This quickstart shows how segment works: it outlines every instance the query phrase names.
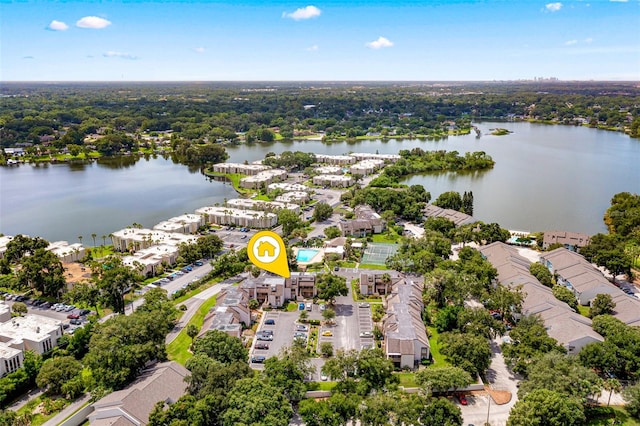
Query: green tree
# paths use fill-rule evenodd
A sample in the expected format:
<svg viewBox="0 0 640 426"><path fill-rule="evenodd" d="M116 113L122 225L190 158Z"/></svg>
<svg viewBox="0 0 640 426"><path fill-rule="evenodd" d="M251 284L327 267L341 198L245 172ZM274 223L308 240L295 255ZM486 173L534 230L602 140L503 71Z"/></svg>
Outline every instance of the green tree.
<svg viewBox="0 0 640 426"><path fill-rule="evenodd" d="M548 268L543 265L539 263L532 263L529 268L529 272L540 281L540 283L547 287L552 288L554 284L553 282L553 278Z"/></svg>
<svg viewBox="0 0 640 426"><path fill-rule="evenodd" d="M14 313L20 316L25 315L28 311L28 309L26 304L22 302L14 302L11 308Z"/></svg>
<svg viewBox="0 0 640 426"><path fill-rule="evenodd" d="M328 239L333 239L338 237L342 234L339 228L335 226L330 226L326 228L325 227L324 234Z"/></svg>
<svg viewBox="0 0 640 426"><path fill-rule="evenodd" d="M597 294L595 298L591 301L590 316L593 318L599 315L607 315L612 314L614 310L616 305L609 294Z"/></svg>
<svg viewBox="0 0 640 426"><path fill-rule="evenodd" d="M137 286L138 283L142 281L143 277L127 266L122 264L121 258L114 256L109 256L99 264L94 280L99 291L103 303L112 308L115 312L124 313L125 304L124 299L124 294Z"/></svg>
<svg viewBox="0 0 640 426"><path fill-rule="evenodd" d="M199 330L197 326L193 324L189 324L186 329L186 334L190 337L192 341L190 347L193 347L194 340L197 335L199 332Z"/></svg>
<svg viewBox="0 0 640 426"><path fill-rule="evenodd" d="M286 355L279 357L271 357L266 360L263 372L264 380L275 388L280 389L290 401L299 401L303 398L306 391L306 386L304 382L305 378L305 374L308 369L298 363L295 358Z"/></svg>
<svg viewBox="0 0 640 426"><path fill-rule="evenodd" d="M71 381L81 378L82 364L71 356L63 356L46 360L42 365L36 379L37 385L42 388L46 388L46 392L51 395L62 395L64 385Z"/></svg>
<svg viewBox="0 0 640 426"><path fill-rule="evenodd" d="M283 426L287 426L293 413L291 405L281 390L260 380L252 379L240 379L236 383L228 395L228 407L222 416L222 424L225 426L248 425Z"/></svg>
<svg viewBox="0 0 640 426"><path fill-rule="evenodd" d="M473 206L474 200L473 193L474 192L470 191L469 192L465 191L462 198L462 202L461 211L471 216L473 216L473 212L474 210Z"/></svg>
<svg viewBox="0 0 640 426"><path fill-rule="evenodd" d="M608 391L609 391L608 401L607 402L607 406L609 406L610 402L613 392L620 392L622 389L622 385L617 379L613 378L611 379L605 380L603 383L603 388Z"/></svg>
<svg viewBox="0 0 640 426"><path fill-rule="evenodd" d="M23 257L21 261L21 267L18 271L17 278L20 285L33 288L41 292L47 296L60 296L60 292L64 289L66 282L64 275L64 269L59 258L52 252L42 248L37 248L32 255Z"/></svg>
<svg viewBox="0 0 640 426"><path fill-rule="evenodd" d="M451 390L456 390L467 386L474 382L469 373L461 368L450 366L451 367L429 368L421 370L416 373L416 381L423 389L427 395L431 394L433 391L444 392Z"/></svg>
<svg viewBox="0 0 640 426"><path fill-rule="evenodd" d="M328 358L332 356L333 356L334 351L333 344L330 342L325 342L327 341L320 343L320 353L321 353L323 357Z"/></svg>
<svg viewBox="0 0 640 426"><path fill-rule="evenodd" d="M333 213L333 209L330 205L325 202L320 201L316 204L314 209L313 216L312 215L313 220L317 222L321 222L329 218Z"/></svg>
<svg viewBox="0 0 640 426"><path fill-rule="evenodd" d="M640 419L640 382L635 384L624 389L623 393L626 403L627 403L625 407L627 411L631 415L637 419Z"/></svg>
<svg viewBox="0 0 640 426"><path fill-rule="evenodd" d="M282 226L282 236L286 238L296 229L303 227L303 223L299 215L291 210L285 209L281 209L277 212L278 220L278 224Z"/></svg>
<svg viewBox="0 0 640 426"><path fill-rule="evenodd" d="M241 340L226 333L218 330L211 330L206 332L203 336L197 339L193 347L194 354L202 353L224 364L229 364L235 361L242 361L246 362L248 358L248 351L243 345Z"/></svg>
<svg viewBox="0 0 640 426"><path fill-rule="evenodd" d="M536 389L517 402L512 409L507 424L509 426L566 426L581 425L586 420L582 404L576 399L548 389Z"/></svg>
<svg viewBox="0 0 640 426"><path fill-rule="evenodd" d="M329 323L332 323L335 318L336 314L334 310L330 308L326 308L322 313L322 317Z"/></svg>
<svg viewBox="0 0 640 426"><path fill-rule="evenodd" d="M328 401L317 401L313 399L305 399L299 402L298 412L307 426L340 426L344 423L339 414L333 410L332 404Z"/></svg>
<svg viewBox="0 0 640 426"><path fill-rule="evenodd" d="M456 210L461 211L463 205L463 201L459 193L454 191L450 191L440 194L433 204L442 208Z"/></svg>
<svg viewBox="0 0 640 426"><path fill-rule="evenodd" d="M348 288L346 284L346 279L343 277L329 273L316 275L316 286L318 298L325 300L330 303L338 296L346 296L348 293Z"/></svg>
<svg viewBox="0 0 640 426"><path fill-rule="evenodd" d="M7 243L7 248L4 257L10 262L19 262L25 255L33 256L37 249L46 249L50 242L38 237L33 238L19 234L18 233L11 241Z"/></svg>
<svg viewBox="0 0 640 426"><path fill-rule="evenodd" d="M461 426L463 423L462 414L460 408L453 403L443 398L436 398L429 403L424 405L419 414L420 424L424 426L432 425L455 426Z"/></svg>
<svg viewBox="0 0 640 426"><path fill-rule="evenodd" d="M491 359L491 351L488 340L484 337L458 333L446 333L440 336L443 346L441 351L450 363L467 371L474 375L482 375L489 366Z"/></svg>
<svg viewBox="0 0 640 426"><path fill-rule="evenodd" d="M578 305L576 297L573 292L563 285L554 285L552 288L552 292L555 298L559 300L568 304L574 311L578 312Z"/></svg>

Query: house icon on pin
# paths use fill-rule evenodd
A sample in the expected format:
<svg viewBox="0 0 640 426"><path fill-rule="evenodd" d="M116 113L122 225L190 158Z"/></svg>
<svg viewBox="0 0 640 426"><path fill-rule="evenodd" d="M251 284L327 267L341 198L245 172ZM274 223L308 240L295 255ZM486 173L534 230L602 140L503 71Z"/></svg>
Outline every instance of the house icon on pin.
<svg viewBox="0 0 640 426"><path fill-rule="evenodd" d="M275 255L276 247L272 244L269 242L265 241L261 241L258 246L258 256L261 257L272 257Z"/></svg>

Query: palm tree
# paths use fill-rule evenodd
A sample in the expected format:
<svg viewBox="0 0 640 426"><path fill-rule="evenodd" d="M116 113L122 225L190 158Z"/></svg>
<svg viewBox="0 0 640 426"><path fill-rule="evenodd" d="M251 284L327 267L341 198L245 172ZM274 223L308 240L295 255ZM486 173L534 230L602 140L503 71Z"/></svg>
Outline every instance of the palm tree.
<svg viewBox="0 0 640 426"><path fill-rule="evenodd" d="M103 241L103 246L107 245L106 244L106 240L107 236L106 235L102 235L101 238Z"/></svg>
<svg viewBox="0 0 640 426"><path fill-rule="evenodd" d="M619 392L622 388L622 386L620 382L616 379L612 378L605 381L604 381L603 385L604 389L610 391L608 399L607 406L611 405L610 404L611 397L613 392Z"/></svg>
<svg viewBox="0 0 640 426"><path fill-rule="evenodd" d="M82 243L83 236L81 235L79 235L78 238L80 242L81 245Z"/></svg>
<svg viewBox="0 0 640 426"><path fill-rule="evenodd" d="M93 240L94 248L96 245L96 239L97 235L96 233L92 233L91 236Z"/></svg>

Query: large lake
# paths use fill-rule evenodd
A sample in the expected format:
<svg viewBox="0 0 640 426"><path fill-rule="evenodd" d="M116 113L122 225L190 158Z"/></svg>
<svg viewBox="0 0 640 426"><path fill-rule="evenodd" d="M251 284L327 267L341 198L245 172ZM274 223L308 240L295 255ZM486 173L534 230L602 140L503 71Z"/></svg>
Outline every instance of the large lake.
<svg viewBox="0 0 640 426"><path fill-rule="evenodd" d="M474 134L435 141L404 140L341 142L326 145L320 141L295 141L287 143L259 144L227 147L232 162L252 161L264 158L266 153L296 150L326 154L341 154L351 152L393 153L412 148L455 150L461 152L483 150L497 161L494 169L479 173L463 174L445 173L414 176L406 180L406 184L422 184L434 198L444 191L473 191L475 200L475 217L486 222L497 222L506 228L536 231L556 229L590 233L605 232L602 217L614 193L625 191L640 193L640 142L622 134L579 127L541 125L526 123L484 123L478 124L483 136L477 139ZM161 220L235 197L235 193L229 184L211 181L196 171L162 158L140 160L131 165L118 162L95 163L81 167L64 165L0 167L0 232L9 235L22 233L54 240L64 239L74 241L82 234L85 245L92 245L91 234L104 235L137 222L149 228ZM504 127L513 132L506 136L491 136L489 128Z"/></svg>

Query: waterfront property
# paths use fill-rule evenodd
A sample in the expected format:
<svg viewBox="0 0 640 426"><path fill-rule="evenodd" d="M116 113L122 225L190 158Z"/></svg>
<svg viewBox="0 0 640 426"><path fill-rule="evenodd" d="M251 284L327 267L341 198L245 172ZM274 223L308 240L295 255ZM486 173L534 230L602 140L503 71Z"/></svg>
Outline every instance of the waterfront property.
<svg viewBox="0 0 640 426"><path fill-rule="evenodd" d="M81 243L76 243L70 244L66 241L57 241L49 244L47 249L55 254L59 257L62 262L68 263L77 261L83 258L86 254L86 250Z"/></svg>
<svg viewBox="0 0 640 426"><path fill-rule="evenodd" d="M407 367L413 369L417 368L422 360L430 358L430 346L424 323L421 316L424 306L422 299L422 285L410 280L400 279L394 284L390 293L385 299L386 313L382 320L384 337L383 346L385 354L394 364L398 369Z"/></svg>
<svg viewBox="0 0 640 426"><path fill-rule="evenodd" d="M167 232L176 232L186 234L195 234L201 226L203 226L205 222L204 218L200 215L194 214L184 214L184 215L173 217L165 221L159 223L152 228L155 230L159 230Z"/></svg>
<svg viewBox="0 0 640 426"><path fill-rule="evenodd" d="M7 244L13 240L13 236L9 236L3 235L4 236L0 236L0 259L3 258L5 253L7 249Z"/></svg>
<svg viewBox="0 0 640 426"><path fill-rule="evenodd" d="M277 215L269 212L247 211L239 209L227 207L208 206L197 209L196 214L205 214L207 223L222 225L229 225L254 228L271 228L277 224Z"/></svg>
<svg viewBox="0 0 640 426"><path fill-rule="evenodd" d="M568 354L577 354L586 345L593 342L600 342L604 340L601 336L592 329L591 320L578 314L565 303L558 300L553 296L551 289L544 286L529 272L530 261L519 254L515 248L500 242L496 242L480 248L481 255L489 261L498 272L497 279L499 284L511 288L521 286L525 296L521 310L523 315L537 315L542 319L549 335L566 348ZM517 312L514 316L518 318Z"/></svg>
<svg viewBox="0 0 640 426"><path fill-rule="evenodd" d="M557 278L558 284L564 285L574 292L579 303L583 305L589 305L598 294L609 294L616 305L614 310L613 315L628 325L633 326L640 326L640 300L625 293L606 279L600 270L596 268L582 256L564 248L559 248L542 254L540 262L550 270Z"/></svg>
<svg viewBox="0 0 640 426"><path fill-rule="evenodd" d="M175 265L179 252L179 246L163 244L159 245L154 245L137 251L132 255L123 257L122 260L123 265L127 265L134 269L139 270L140 273L146 276L155 276L157 273L157 268L161 265Z"/></svg>
<svg viewBox="0 0 640 426"><path fill-rule="evenodd" d="M309 193L305 191L291 191L278 196L275 199L276 202L289 203L303 204L309 201L310 199Z"/></svg>
<svg viewBox="0 0 640 426"><path fill-rule="evenodd" d="M350 156L354 157L358 161L369 160L373 159L374 160L382 160L387 163L395 163L401 158L400 155L394 154L389 154L367 153L351 153Z"/></svg>
<svg viewBox="0 0 640 426"><path fill-rule="evenodd" d="M280 189L281 190L289 192L292 191L309 191L312 189L302 184L285 182L278 182L269 184L267 188L271 191Z"/></svg>
<svg viewBox="0 0 640 426"><path fill-rule="evenodd" d="M319 175L338 175L343 173L343 168L339 166L330 165L328 166L322 166L316 167L313 172Z"/></svg>
<svg viewBox="0 0 640 426"><path fill-rule="evenodd" d="M449 209L445 209L431 204L427 204L423 212L426 218L433 217L443 217L451 221L457 226L466 225L477 221L471 216L461 212L455 210Z"/></svg>
<svg viewBox="0 0 640 426"><path fill-rule="evenodd" d="M159 245L163 244L178 247L181 243L191 244L196 242L198 237L174 232L173 233L142 228L126 228L110 234L114 250L122 252L127 251L138 251L155 245Z"/></svg>
<svg viewBox="0 0 640 426"><path fill-rule="evenodd" d="M263 171L271 169L270 167L265 165L259 164L252 164L230 163L220 163L213 165L212 170L214 173L231 174L240 174L252 176L252 175L256 175Z"/></svg>
<svg viewBox="0 0 640 426"><path fill-rule="evenodd" d="M547 249L551 244L562 244L567 249L573 251L577 251L578 248L586 246L590 243L590 236L586 234L582 233L562 231L545 231L543 241L543 249Z"/></svg>

